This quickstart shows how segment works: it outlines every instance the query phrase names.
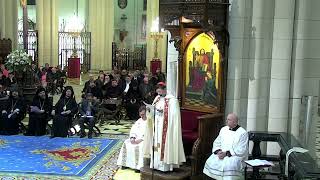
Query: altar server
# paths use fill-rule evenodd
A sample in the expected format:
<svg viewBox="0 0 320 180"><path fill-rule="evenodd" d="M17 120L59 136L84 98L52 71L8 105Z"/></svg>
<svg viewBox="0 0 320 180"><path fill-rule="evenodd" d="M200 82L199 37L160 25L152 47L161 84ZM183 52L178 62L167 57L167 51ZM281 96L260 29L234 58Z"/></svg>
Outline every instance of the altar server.
<svg viewBox="0 0 320 180"><path fill-rule="evenodd" d="M246 161L248 154L248 134L245 129L238 125L238 118L233 112L227 116L227 125L222 128L218 136L213 144L212 153L213 153L208 159L205 164L203 171L206 175L217 180L221 179L225 180L228 179L241 179L244 166L243 165L245 159Z"/></svg>
<svg viewBox="0 0 320 180"><path fill-rule="evenodd" d="M130 133L130 139L125 140L120 152L117 163L117 165L122 166L128 167L132 169L140 170L141 167L143 167L143 141L146 124L146 110L144 106L141 106L139 110L140 119L138 119L132 127Z"/></svg>

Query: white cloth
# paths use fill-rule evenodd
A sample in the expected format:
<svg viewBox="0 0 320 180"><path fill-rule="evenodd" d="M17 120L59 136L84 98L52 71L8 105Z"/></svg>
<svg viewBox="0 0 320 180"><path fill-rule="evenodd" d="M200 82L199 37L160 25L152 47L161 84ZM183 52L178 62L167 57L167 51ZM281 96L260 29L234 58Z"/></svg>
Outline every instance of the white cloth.
<svg viewBox="0 0 320 180"><path fill-rule="evenodd" d="M126 83L126 88L125 86L124 92L127 93L130 87L130 82L128 83Z"/></svg>
<svg viewBox="0 0 320 180"><path fill-rule="evenodd" d="M209 157L205 164L205 166L203 170L204 174L205 174L212 178L217 179L237 179L242 176L242 172L244 167L243 161L247 159L248 153L248 134L241 126L235 131L229 130L229 126L226 126L221 129L219 134L216 140L214 141L212 151L213 154ZM231 155L230 157L226 156L223 160L219 159L218 155L214 154L215 150L216 151L220 149L224 152L229 151Z"/></svg>
<svg viewBox="0 0 320 180"><path fill-rule="evenodd" d="M147 112L148 117L147 121L148 121L146 130L145 139L145 156L151 159L150 167L162 171L173 171L173 168L178 168L182 163L186 161L183 146L182 140L181 125L181 120L179 103L177 99L171 95L167 95L164 97L157 96L153 103L155 106L156 111L154 120ZM165 99L169 100L168 101L168 119L167 132L164 145L164 148L162 148L163 125L165 113ZM164 153L163 159L161 161L161 149L163 149ZM153 125L155 125L154 137L154 141L152 144L153 138ZM155 147L154 158L152 156L153 152L152 147L153 146Z"/></svg>
<svg viewBox="0 0 320 180"><path fill-rule="evenodd" d="M140 170L141 167L143 167L143 141L138 144L131 144L130 139L126 139L123 144L117 161L117 165L122 166L128 167L132 169L135 169ZM146 126L146 121L141 118L139 118L132 127L130 131L130 137L136 138L136 140L143 139Z"/></svg>

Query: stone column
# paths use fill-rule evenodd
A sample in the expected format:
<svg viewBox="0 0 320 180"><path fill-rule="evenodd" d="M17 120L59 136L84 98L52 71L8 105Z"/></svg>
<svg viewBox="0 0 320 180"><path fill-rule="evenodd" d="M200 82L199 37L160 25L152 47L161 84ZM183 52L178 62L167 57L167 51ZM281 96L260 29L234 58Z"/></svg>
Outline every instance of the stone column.
<svg viewBox="0 0 320 180"><path fill-rule="evenodd" d="M17 49L17 41L18 21L18 8L20 8L18 1L19 0L0 0L0 39L4 38L9 39L7 38L11 39L12 43L12 47L13 49Z"/></svg>
<svg viewBox="0 0 320 180"><path fill-rule="evenodd" d="M50 63L50 66L54 66L58 65L58 26L59 28L58 19L58 5L59 1L55 0L36 0L36 4L37 22L38 37L39 65L42 66L46 63Z"/></svg>
<svg viewBox="0 0 320 180"><path fill-rule="evenodd" d="M258 1L255 0L251 1L252 13L251 25L249 26L251 29L251 35L249 35L248 56L248 93L247 124L247 131L254 130L265 131L267 128L267 120L268 118L267 113L268 113L270 76L272 51L272 40L271 40L273 28L274 1ZM247 4L251 2L246 1Z"/></svg>
<svg viewBox="0 0 320 180"><path fill-rule="evenodd" d="M247 122L247 98L248 100L247 92L248 94L247 85L246 67L247 59L246 55L248 50L243 42L249 42L245 39L249 39L245 33L247 30L247 25L248 13L246 5L245 0L230 0L231 5L229 9L229 22L230 44L229 48L227 84L226 101L226 114L231 112L235 112L239 117L241 126L246 127Z"/></svg>
<svg viewBox="0 0 320 180"><path fill-rule="evenodd" d="M268 131L279 132L287 132L288 124L289 107L290 81L290 75L291 67L293 35L294 25L293 26L294 19L295 3L291 0L275 0L275 9L273 21L274 22L272 40L272 54L271 67L270 90L269 104L268 121ZM268 154L278 154L280 149L277 143L268 143Z"/></svg>
<svg viewBox="0 0 320 180"><path fill-rule="evenodd" d="M272 20L274 4L270 1L240 0L231 0L229 25L230 39L227 88L226 113L235 112L240 116L240 125L246 128L248 131L253 130L267 130L267 116L269 91L270 71L270 67L272 44L270 38L272 34L273 26Z"/></svg>
<svg viewBox="0 0 320 180"><path fill-rule="evenodd" d="M301 125L305 122L304 114L301 110L304 108L300 101L301 97L306 95L311 96L319 96L319 85L320 73L319 69L320 65L320 50L319 46L320 40L320 12L317 10L320 5L320 1L314 0L306 1L308 0L296 0L296 14L294 24L296 29L293 41L293 54L292 83L291 90L292 88L291 107L291 111L290 118L291 122L289 131L298 139L301 139L302 133L305 129ZM315 136L320 133L318 126L319 120L319 116L317 113L317 107L312 107L312 124L310 130L308 148L314 154L314 148L320 149L316 143ZM316 127L318 130L315 131Z"/></svg>
<svg viewBox="0 0 320 180"><path fill-rule="evenodd" d="M114 37L114 0L109 1L103 0L89 0L89 21L88 19L89 26L89 32L91 32L91 53L92 51L91 58L91 70L112 70L112 44Z"/></svg>

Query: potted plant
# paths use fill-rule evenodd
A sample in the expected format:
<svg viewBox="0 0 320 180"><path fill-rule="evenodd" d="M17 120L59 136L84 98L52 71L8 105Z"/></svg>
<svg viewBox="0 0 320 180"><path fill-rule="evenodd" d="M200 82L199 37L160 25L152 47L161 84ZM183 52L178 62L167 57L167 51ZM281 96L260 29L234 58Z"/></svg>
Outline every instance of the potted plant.
<svg viewBox="0 0 320 180"><path fill-rule="evenodd" d="M7 61L5 64L5 65L10 72L14 72L15 75L18 81L22 79L23 75L23 73L31 64L31 60L28 55L24 50L13 50L7 57Z"/></svg>

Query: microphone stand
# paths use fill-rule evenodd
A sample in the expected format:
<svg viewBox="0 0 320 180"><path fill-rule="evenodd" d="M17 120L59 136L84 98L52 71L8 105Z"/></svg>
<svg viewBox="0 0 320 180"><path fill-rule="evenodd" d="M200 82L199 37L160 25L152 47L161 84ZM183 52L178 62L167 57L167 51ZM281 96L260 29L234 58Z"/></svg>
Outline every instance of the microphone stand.
<svg viewBox="0 0 320 180"><path fill-rule="evenodd" d="M155 122L156 114L156 104L151 104L151 105L153 109L153 126L152 141L152 174L151 179L153 180L154 178L154 158L155 160L154 156L155 152L154 147L155 149L154 145L155 141L155 134L156 124L155 126L156 120ZM144 102L143 102L147 107L148 104ZM149 107L149 111L150 113L150 109ZM149 106L150 108L150 105ZM157 132L158 134L158 131Z"/></svg>
<svg viewBox="0 0 320 180"><path fill-rule="evenodd" d="M152 177L151 179L153 180L154 178L154 162L155 164L154 159L155 159L154 157L155 151L154 153L155 149L154 151L155 146L154 148L155 138L155 128L156 124L155 126L156 120L155 122L156 112L156 107L157 106L153 105L153 113L154 111L153 116L153 133L152 137L153 135L152 139L153 137L152 144Z"/></svg>

